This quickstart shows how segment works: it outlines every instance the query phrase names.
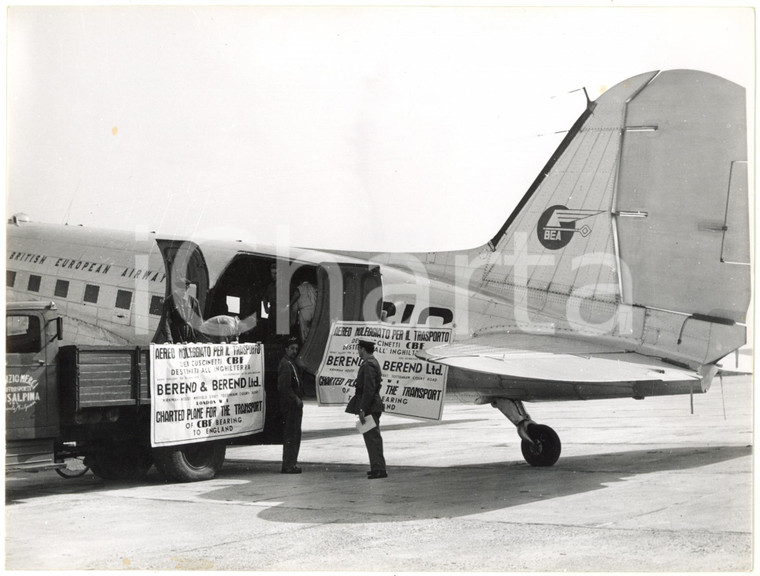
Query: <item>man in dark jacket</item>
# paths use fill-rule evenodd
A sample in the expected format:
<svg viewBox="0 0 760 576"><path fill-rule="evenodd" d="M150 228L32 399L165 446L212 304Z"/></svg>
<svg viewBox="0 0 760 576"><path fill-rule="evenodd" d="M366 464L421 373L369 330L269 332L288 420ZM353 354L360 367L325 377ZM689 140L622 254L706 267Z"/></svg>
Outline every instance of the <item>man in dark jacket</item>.
<svg viewBox="0 0 760 576"><path fill-rule="evenodd" d="M356 395L358 399L358 415L362 424L366 423L366 418L374 418L375 426L363 434L370 461L370 470L367 474L368 479L387 478L386 464L383 453L383 441L380 431L379 422L381 414L384 410L384 406L380 393L382 377L379 364L374 355L374 342L359 340L358 345L358 353L363 362L359 369L356 381Z"/></svg>
<svg viewBox="0 0 760 576"><path fill-rule="evenodd" d="M297 462L301 439L301 430L303 411L303 391L300 372L295 363L295 359L298 353L299 345L298 340L294 337L290 337L284 344L284 355L279 363L277 385L281 410L284 420L282 473L297 474L302 472L301 468L297 466Z"/></svg>

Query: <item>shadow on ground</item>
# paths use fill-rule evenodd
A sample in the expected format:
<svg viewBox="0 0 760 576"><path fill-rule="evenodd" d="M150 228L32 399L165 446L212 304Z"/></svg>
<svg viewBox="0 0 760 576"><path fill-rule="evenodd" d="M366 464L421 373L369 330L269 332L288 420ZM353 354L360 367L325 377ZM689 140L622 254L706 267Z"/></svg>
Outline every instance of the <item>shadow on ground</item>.
<svg viewBox="0 0 760 576"><path fill-rule="evenodd" d="M388 479L368 481L364 477L365 465L305 464L302 476L278 476L275 489L270 482L258 483L258 477L278 472L279 463L233 461L222 475L230 479L253 477L249 484L222 488L204 494L204 498L221 500L247 498L281 502L259 513L260 518L282 522L348 523L373 521L390 522L417 519L463 516L606 489L608 485L648 473L695 469L751 455L751 447L723 446L719 447L646 450L565 458L552 468L535 468L521 462L446 467L391 467Z"/></svg>
<svg viewBox="0 0 760 576"><path fill-rule="evenodd" d="M280 461L229 459L215 480L203 483L183 484L166 484L154 469L143 482L106 482L88 474L81 478L69 480L43 478L20 482L6 482L6 504L57 494L77 494L119 489L168 488L167 497L209 500L232 504L271 503L262 507L257 516L274 522L313 523L350 523L387 522L465 516L602 490L612 483L623 482L642 474L673 471L685 471L751 456L751 446L713 446L669 449L654 449L564 457L552 468L534 468L521 461L445 467L391 467L387 479L368 481L365 477L366 466L356 464L302 463L303 475L283 475L279 473Z"/></svg>
<svg viewBox="0 0 760 576"><path fill-rule="evenodd" d="M470 419L460 419L448 421L438 421L416 422L388 424L384 421L381 421L382 432L386 432L443 426L457 425L467 423L484 422L486 418L472 418ZM352 436L356 436L356 429L352 426L343 425L340 427L318 430L304 430L302 436L302 441Z"/></svg>

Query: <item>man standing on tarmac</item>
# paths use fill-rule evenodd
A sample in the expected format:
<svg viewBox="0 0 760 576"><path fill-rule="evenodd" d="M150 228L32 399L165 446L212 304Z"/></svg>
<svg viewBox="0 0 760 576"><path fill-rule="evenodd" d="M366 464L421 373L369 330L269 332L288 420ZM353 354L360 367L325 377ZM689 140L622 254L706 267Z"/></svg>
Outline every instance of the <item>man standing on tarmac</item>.
<svg viewBox="0 0 760 576"><path fill-rule="evenodd" d="M358 344L358 353L363 362L360 366L356 381L356 395L358 399L358 416L361 423L365 424L367 418L373 418L375 426L363 434L370 462L370 470L367 474L368 479L387 478L386 464L383 452L383 442L380 430L380 416L384 410L384 406L380 393L382 378L379 363L373 354L374 350L374 342L359 339Z"/></svg>
<svg viewBox="0 0 760 576"><path fill-rule="evenodd" d="M283 453L281 473L290 474L298 474L302 472L301 468L296 465L300 448L303 410L303 392L301 375L295 363L295 359L298 353L299 345L297 338L289 337L284 346L284 354L279 363L277 385L280 401L281 410L284 420L283 445Z"/></svg>

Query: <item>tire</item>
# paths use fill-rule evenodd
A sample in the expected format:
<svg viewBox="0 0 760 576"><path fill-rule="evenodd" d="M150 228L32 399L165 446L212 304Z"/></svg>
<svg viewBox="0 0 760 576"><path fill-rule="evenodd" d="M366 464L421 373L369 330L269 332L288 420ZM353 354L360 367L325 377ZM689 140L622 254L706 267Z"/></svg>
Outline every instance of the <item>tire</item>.
<svg viewBox="0 0 760 576"><path fill-rule="evenodd" d="M175 447L159 448L153 449L153 458L158 470L167 480L177 482L190 482L213 479L220 470L224 461L226 450L225 442L215 441L213 442L201 442Z"/></svg>
<svg viewBox="0 0 760 576"><path fill-rule="evenodd" d="M83 457L70 457L63 460L65 467L55 469L56 473L63 478L68 479L77 478L82 476L87 473L90 469L85 463Z"/></svg>
<svg viewBox="0 0 760 576"><path fill-rule="evenodd" d="M152 456L149 450L141 446L129 445L113 445L105 447L86 459L85 464L89 466L93 473L100 478L106 480L141 480L146 476L153 463Z"/></svg>
<svg viewBox="0 0 760 576"><path fill-rule="evenodd" d="M561 451L561 444L558 434L550 427L545 425L535 424L531 424L527 431L533 443L523 439L521 446L522 452L525 459L531 466L542 467L552 466L558 461Z"/></svg>

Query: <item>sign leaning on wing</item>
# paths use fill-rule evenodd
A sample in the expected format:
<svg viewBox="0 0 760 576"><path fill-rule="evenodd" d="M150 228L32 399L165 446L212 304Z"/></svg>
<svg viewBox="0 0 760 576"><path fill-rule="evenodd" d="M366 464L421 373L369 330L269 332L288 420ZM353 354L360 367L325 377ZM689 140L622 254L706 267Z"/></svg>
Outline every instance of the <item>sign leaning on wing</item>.
<svg viewBox="0 0 760 576"><path fill-rule="evenodd" d="M361 361L357 352L357 345L360 338L375 342L374 355L379 362L382 374L381 396L387 413L428 420L441 420L447 373L447 366L429 363L416 357L415 353L431 345L449 342L453 330L449 328L432 328L424 325L408 326L387 325L380 322L334 322L323 358L316 376L317 397L320 405L346 404L355 393L355 380Z"/></svg>
<svg viewBox="0 0 760 576"><path fill-rule="evenodd" d="M263 344L200 344L151 344L151 443L153 447L178 445L187 443L236 437L263 431L265 415Z"/></svg>

